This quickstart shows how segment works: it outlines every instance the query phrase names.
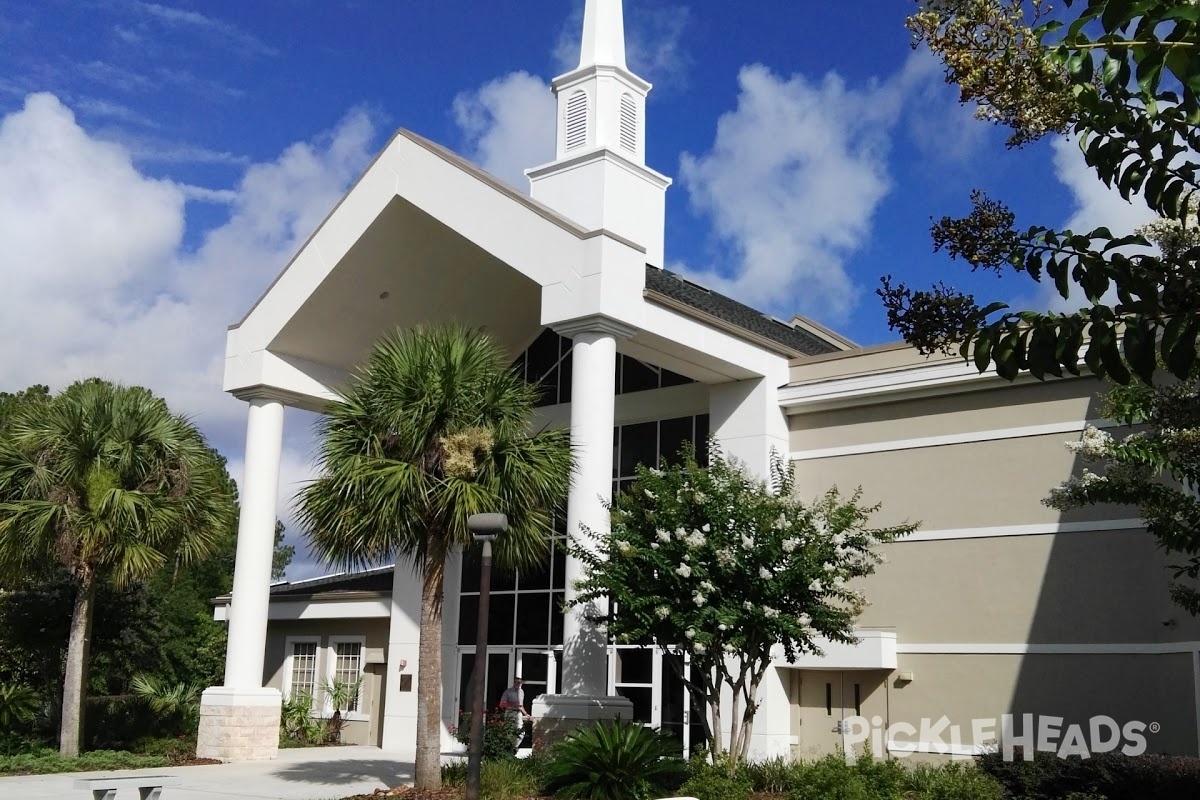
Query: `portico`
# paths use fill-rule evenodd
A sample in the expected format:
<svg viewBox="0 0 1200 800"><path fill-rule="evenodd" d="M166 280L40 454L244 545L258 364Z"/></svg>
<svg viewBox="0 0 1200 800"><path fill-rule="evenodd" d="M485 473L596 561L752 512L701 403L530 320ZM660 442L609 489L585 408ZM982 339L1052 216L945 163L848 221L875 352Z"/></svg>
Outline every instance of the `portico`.
<svg viewBox="0 0 1200 800"><path fill-rule="evenodd" d="M547 328L571 340L571 403L563 408L579 466L567 504L567 531L604 530L608 521L603 502L612 492L617 358L619 353L709 386L710 429L728 451L764 472L772 451L787 452L787 426L775 393L787 380L788 358L799 354L793 329L740 306L754 324L733 321L689 294L704 291L662 270L664 192L671 182L644 165L645 96L651 87L626 69L620 0L588 0L579 68L554 81L560 105L558 161L530 171L532 198L502 183L447 150L407 131L398 132L243 320L228 330L225 389L248 403L246 454L225 683L203 694L200 755L232 760L273 756L280 695L264 686L263 665L284 405L321 411L380 336L395 328L454 321L484 328L516 357ZM417 692L400 690L402 674L416 674L419 591L405 568L396 570L385 688L384 744L389 750L412 750ZM577 612L565 618L560 693L587 700L587 707L628 701L607 699L606 640ZM567 559L565 589L569 597L580 565ZM447 657L443 686L454 684L453 657Z"/></svg>

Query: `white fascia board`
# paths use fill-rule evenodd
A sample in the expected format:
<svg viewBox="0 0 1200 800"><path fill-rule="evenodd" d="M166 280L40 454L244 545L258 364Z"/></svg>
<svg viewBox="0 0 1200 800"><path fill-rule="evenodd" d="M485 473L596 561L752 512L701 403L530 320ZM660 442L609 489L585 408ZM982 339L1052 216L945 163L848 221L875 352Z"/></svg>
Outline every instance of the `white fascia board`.
<svg viewBox="0 0 1200 800"><path fill-rule="evenodd" d="M324 601L313 599L285 600L277 600L270 603L268 611L268 619L281 621L339 619L389 618L391 611L391 600L387 597L359 600L336 600ZM228 621L229 603L214 606L214 621Z"/></svg>
<svg viewBox="0 0 1200 800"><path fill-rule="evenodd" d="M641 298L642 310L641 321L636 327L655 337L678 346L678 350L672 349L672 354L684 361L693 361L703 368L716 371L728 380L742 380L761 377L771 378L778 385L786 381L789 360L784 356L766 349L672 309Z"/></svg>
<svg viewBox="0 0 1200 800"><path fill-rule="evenodd" d="M890 631L856 631L857 645L833 642L819 638L814 641L824 654L802 654L793 662L787 662L780 647L772 650L772 664L777 668L835 670L855 670L878 669L893 670L897 668L897 634Z"/></svg>
<svg viewBox="0 0 1200 800"><path fill-rule="evenodd" d="M903 369L855 375L782 387L779 392L780 404L788 414L798 414L838 407L877 402L882 399L897 399L898 395L921 396L1010 385L991 370L981 373L970 362L954 361L920 365ZM1034 379L1024 372L1015 382L1026 382Z"/></svg>
<svg viewBox="0 0 1200 800"><path fill-rule="evenodd" d="M237 329L228 331L224 381L224 390L242 398L266 396L278 399L286 405L320 413L329 403L338 401L337 388L344 383L347 374L336 369L292 356L279 355L266 350L248 351L242 348L242 337Z"/></svg>
<svg viewBox="0 0 1200 800"><path fill-rule="evenodd" d="M577 275L573 267L581 262L581 249L587 232L524 199L518 199L519 193L450 154L403 131L396 135L301 249L258 303L237 327L249 352L265 349L395 197L404 199L540 285L562 283L577 292Z"/></svg>

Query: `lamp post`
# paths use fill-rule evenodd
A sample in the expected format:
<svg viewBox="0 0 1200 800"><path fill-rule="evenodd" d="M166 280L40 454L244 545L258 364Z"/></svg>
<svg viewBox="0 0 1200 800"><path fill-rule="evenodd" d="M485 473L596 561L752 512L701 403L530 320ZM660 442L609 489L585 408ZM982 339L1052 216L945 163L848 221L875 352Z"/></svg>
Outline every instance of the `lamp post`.
<svg viewBox="0 0 1200 800"><path fill-rule="evenodd" d="M482 549L475 661L473 671L467 778L465 800L479 800L484 724L484 687L487 659L488 622L491 562L491 546L496 537L508 530L508 519L504 513L472 514L468 519L468 527L475 541L482 543Z"/></svg>

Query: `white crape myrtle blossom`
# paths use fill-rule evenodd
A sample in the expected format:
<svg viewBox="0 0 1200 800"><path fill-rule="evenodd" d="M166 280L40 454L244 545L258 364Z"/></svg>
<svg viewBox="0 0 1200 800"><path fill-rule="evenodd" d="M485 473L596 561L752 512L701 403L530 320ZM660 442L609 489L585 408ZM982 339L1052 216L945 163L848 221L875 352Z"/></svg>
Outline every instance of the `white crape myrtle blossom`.
<svg viewBox="0 0 1200 800"><path fill-rule="evenodd" d="M793 469L782 459L775 459L769 481L750 476L740 464L724 458L714 444L708 468L689 461L653 472L639 467L636 483L615 498L610 528L585 546L572 542L571 553L585 566L572 603L586 608L590 601L608 598L606 615L598 618L619 641L651 642L671 653L690 656L698 682L689 688L697 705L710 707L705 719L713 751L744 758L752 733L760 682L777 654L793 661L804 653L819 653L819 642L854 642L854 622L865 600L852 589L854 580L873 571L875 546L911 531L911 525L873 531L866 526L874 509L859 504L859 495L843 497L833 490L808 503L796 491ZM721 696L734 696L733 712L715 713L711 700Z"/></svg>

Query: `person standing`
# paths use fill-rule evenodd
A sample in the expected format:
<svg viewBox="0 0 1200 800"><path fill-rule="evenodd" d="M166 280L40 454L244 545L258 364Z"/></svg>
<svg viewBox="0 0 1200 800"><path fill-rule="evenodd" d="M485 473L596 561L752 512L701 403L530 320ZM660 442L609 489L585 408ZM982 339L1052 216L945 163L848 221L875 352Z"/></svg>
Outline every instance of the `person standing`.
<svg viewBox="0 0 1200 800"><path fill-rule="evenodd" d="M514 744L514 749L518 748L524 737L524 723L533 719L525 709L521 677L514 677L512 686L504 690L500 699L499 708L507 713L509 719L517 725L517 731Z"/></svg>

